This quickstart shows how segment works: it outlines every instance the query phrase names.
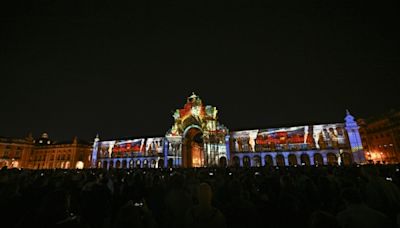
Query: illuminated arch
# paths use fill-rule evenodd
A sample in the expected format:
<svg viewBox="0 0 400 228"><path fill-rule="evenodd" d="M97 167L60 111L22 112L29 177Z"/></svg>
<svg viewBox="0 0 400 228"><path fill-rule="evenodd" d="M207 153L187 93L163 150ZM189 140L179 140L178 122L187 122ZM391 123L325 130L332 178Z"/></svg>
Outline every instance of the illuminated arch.
<svg viewBox="0 0 400 228"><path fill-rule="evenodd" d="M278 155L277 154L275 158L276 162L276 165L279 166L285 166L285 159L283 155L279 154Z"/></svg>
<svg viewBox="0 0 400 228"><path fill-rule="evenodd" d="M271 155L265 155L264 159L265 163L265 166L269 167L267 166L273 166L273 159Z"/></svg>
<svg viewBox="0 0 400 228"><path fill-rule="evenodd" d="M76 169L83 169L84 167L84 163L82 161L78 161L75 166ZM106 160L105 162L104 162L106 166L107 164Z"/></svg>
<svg viewBox="0 0 400 228"><path fill-rule="evenodd" d="M334 153L330 152L331 153L327 153L327 164L330 165L337 165L337 161L338 163L336 155Z"/></svg>
<svg viewBox="0 0 400 228"><path fill-rule="evenodd" d="M291 166L298 165L298 163L296 155L292 154L289 154L288 159L289 165Z"/></svg>
<svg viewBox="0 0 400 228"><path fill-rule="evenodd" d="M247 168L251 167L251 160L249 156L244 156L243 159L243 167Z"/></svg>
<svg viewBox="0 0 400 228"><path fill-rule="evenodd" d="M164 159L160 158L158 161L158 168L164 168Z"/></svg>
<svg viewBox="0 0 400 228"><path fill-rule="evenodd" d="M195 128L201 131L202 134L203 132L202 128L198 125L197 124L193 124L188 126L187 126L184 131L183 134L183 138L187 137L186 136L186 135L190 129Z"/></svg>
<svg viewBox="0 0 400 228"><path fill-rule="evenodd" d="M136 168L141 168L141 160L137 159L139 160L136 160Z"/></svg>
<svg viewBox="0 0 400 228"><path fill-rule="evenodd" d="M315 153L314 156L314 165L324 165L324 163L322 155L319 153Z"/></svg>
<svg viewBox="0 0 400 228"><path fill-rule="evenodd" d="M121 168L121 162L122 161L118 160L117 159L115 167L118 169Z"/></svg>
<svg viewBox="0 0 400 228"><path fill-rule="evenodd" d="M310 165L310 158L308 154L301 154L300 158L302 166L303 164L306 165Z"/></svg>
<svg viewBox="0 0 400 228"><path fill-rule="evenodd" d="M234 156L232 160L232 165L235 167L239 167L240 165L240 158L238 156Z"/></svg>
<svg viewBox="0 0 400 228"><path fill-rule="evenodd" d="M227 160L225 156L223 156L219 158L219 166L222 167L226 167L227 165Z"/></svg>
<svg viewBox="0 0 400 228"><path fill-rule="evenodd" d="M342 159L343 165L348 166L352 164L353 162L353 158L351 153L347 152L343 152L342 155Z"/></svg>
<svg viewBox="0 0 400 228"><path fill-rule="evenodd" d="M155 159L151 159L150 164L150 168L156 168L157 163Z"/></svg>
<svg viewBox="0 0 400 228"><path fill-rule="evenodd" d="M255 155L252 160L253 160L253 166L257 167L261 167L261 157L259 155Z"/></svg>

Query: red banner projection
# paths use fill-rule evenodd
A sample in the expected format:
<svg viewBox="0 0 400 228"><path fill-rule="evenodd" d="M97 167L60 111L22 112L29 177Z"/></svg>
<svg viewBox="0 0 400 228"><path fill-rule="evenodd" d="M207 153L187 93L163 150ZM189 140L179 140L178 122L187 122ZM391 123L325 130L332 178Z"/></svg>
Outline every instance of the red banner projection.
<svg viewBox="0 0 400 228"><path fill-rule="evenodd" d="M115 152L144 152L144 147L141 146L141 143L127 143L125 144L118 144L113 147L112 151ZM142 147L142 151L141 149Z"/></svg>
<svg viewBox="0 0 400 228"><path fill-rule="evenodd" d="M304 143L304 136L301 134L288 134L288 132L277 132L272 134L261 136L263 135L258 135L256 139L256 144L260 145L275 144L283 144L290 143L294 144L299 143Z"/></svg>

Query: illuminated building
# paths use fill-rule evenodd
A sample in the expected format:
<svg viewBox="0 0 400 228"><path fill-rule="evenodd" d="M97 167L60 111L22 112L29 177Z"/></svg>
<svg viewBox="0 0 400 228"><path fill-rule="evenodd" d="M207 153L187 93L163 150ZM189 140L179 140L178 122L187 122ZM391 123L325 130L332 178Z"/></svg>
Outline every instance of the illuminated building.
<svg viewBox="0 0 400 228"><path fill-rule="evenodd" d="M26 139L6 138L0 138L0 167L17 168L40 169L48 169L63 168L65 169L86 168L90 167L91 163L90 164L92 148L89 143L79 140L75 137L72 141L58 142L50 140L46 132L38 139L34 140L30 134Z"/></svg>
<svg viewBox="0 0 400 228"><path fill-rule="evenodd" d="M35 140L35 144L33 152L29 158L26 168L37 169L53 169L57 168L68 169L73 169L77 168L81 169L90 167L91 153L92 149L90 144L86 142L79 140L75 137L72 141L63 141L61 142L53 141L48 137L47 133L43 133L39 139Z"/></svg>
<svg viewBox="0 0 400 228"><path fill-rule="evenodd" d="M347 111L344 123L312 125L282 128L259 129L230 132L225 126L219 123L217 115L218 111L215 107L203 104L201 99L193 93L188 99L183 108L176 110L173 115L174 123L164 137L148 138L130 138L107 140L100 140L97 135L93 145L92 160L92 167L115 168L152 167L174 167L235 166L242 166L246 167L255 166L280 165L312 165L364 163L365 159L358 124L354 121L354 117Z"/></svg>
<svg viewBox="0 0 400 228"><path fill-rule="evenodd" d="M31 135L23 139L14 138L6 137L0 137L0 168L6 166L10 168L21 168L26 166L30 155L32 153L34 145L33 144L33 139Z"/></svg>
<svg viewBox="0 0 400 228"><path fill-rule="evenodd" d="M400 162L400 111L392 111L379 116L366 119L361 119L358 121L360 126L360 133L362 138L365 155L366 159L371 163L396 163Z"/></svg>

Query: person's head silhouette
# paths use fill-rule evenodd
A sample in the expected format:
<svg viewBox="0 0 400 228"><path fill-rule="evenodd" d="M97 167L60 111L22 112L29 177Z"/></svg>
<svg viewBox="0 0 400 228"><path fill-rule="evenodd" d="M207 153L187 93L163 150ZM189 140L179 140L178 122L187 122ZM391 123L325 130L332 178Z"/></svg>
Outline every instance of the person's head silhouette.
<svg viewBox="0 0 400 228"><path fill-rule="evenodd" d="M209 184L205 183L201 183L199 187L198 198L200 206L211 206L212 194L212 190Z"/></svg>

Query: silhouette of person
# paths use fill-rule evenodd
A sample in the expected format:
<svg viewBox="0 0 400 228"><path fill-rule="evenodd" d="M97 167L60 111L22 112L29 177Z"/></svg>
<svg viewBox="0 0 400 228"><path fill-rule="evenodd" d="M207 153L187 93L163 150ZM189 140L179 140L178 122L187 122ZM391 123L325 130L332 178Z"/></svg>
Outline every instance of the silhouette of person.
<svg viewBox="0 0 400 228"><path fill-rule="evenodd" d="M186 214L185 221L185 227L195 228L199 227L221 228L225 228L226 226L225 218L221 212L216 208L211 205L212 197L212 191L210 186L206 183L202 183L199 187L198 198L199 205L193 207L188 210Z"/></svg>

